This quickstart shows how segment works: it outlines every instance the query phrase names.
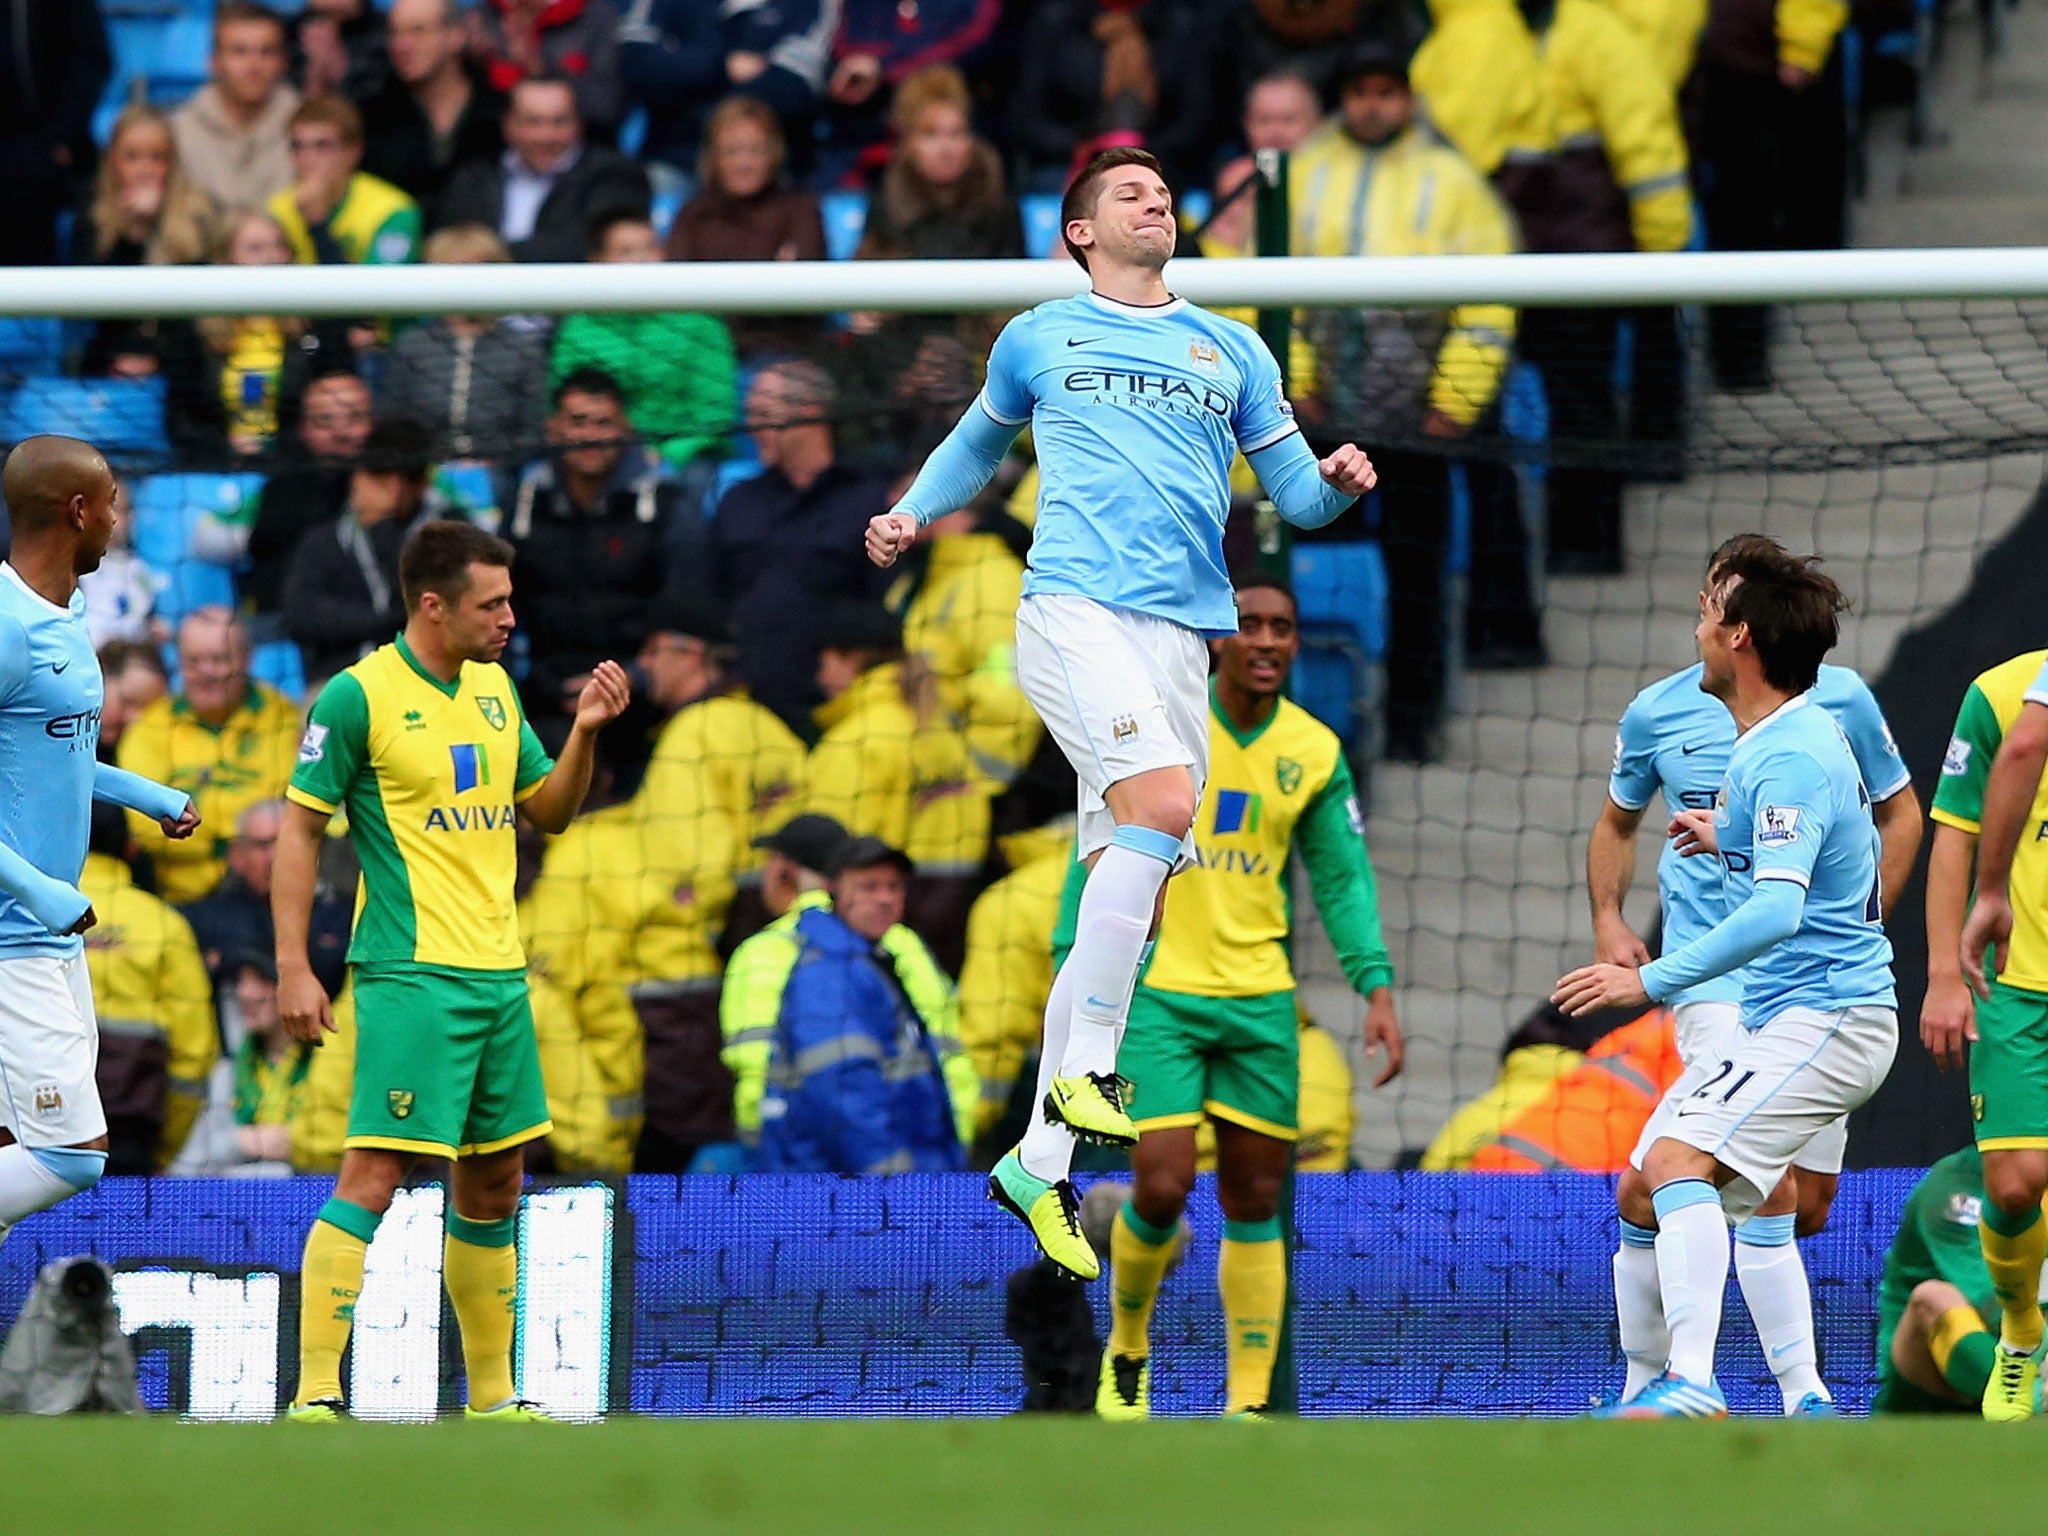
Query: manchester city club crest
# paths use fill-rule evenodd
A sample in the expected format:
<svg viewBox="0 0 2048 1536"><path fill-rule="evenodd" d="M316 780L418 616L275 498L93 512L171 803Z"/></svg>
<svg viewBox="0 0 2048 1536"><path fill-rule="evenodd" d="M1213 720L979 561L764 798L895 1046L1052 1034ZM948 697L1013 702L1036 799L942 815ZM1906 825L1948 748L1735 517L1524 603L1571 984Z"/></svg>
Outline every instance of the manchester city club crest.
<svg viewBox="0 0 2048 1536"><path fill-rule="evenodd" d="M1276 761L1276 776L1279 789L1284 795L1292 795L1299 789L1303 775L1302 765L1293 759L1281 758Z"/></svg>
<svg viewBox="0 0 2048 1536"><path fill-rule="evenodd" d="M480 695L476 700L482 716L493 729L502 730L506 727L507 717L503 702L495 696L485 697Z"/></svg>

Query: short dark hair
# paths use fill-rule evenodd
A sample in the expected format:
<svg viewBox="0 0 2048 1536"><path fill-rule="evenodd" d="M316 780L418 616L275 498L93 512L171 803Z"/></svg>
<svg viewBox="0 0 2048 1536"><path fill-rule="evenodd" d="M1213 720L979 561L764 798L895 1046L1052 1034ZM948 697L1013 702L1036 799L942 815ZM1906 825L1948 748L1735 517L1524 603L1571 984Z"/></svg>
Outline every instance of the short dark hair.
<svg viewBox="0 0 2048 1536"><path fill-rule="evenodd" d="M103 676L110 679L118 677L131 667L139 666L155 672L158 677L168 680L168 671L160 649L149 642L114 638L100 648L98 656Z"/></svg>
<svg viewBox="0 0 2048 1536"><path fill-rule="evenodd" d="M1837 584L1818 569L1819 556L1793 556L1767 539L1764 548L1750 548L1720 563L1716 590L1721 594L1721 623L1747 625L1767 683L1781 692L1802 693L1814 686L1821 661L1839 640L1839 616L1850 604Z"/></svg>
<svg viewBox="0 0 2048 1536"><path fill-rule="evenodd" d="M1718 585L1718 579L1732 562L1748 558L1765 560L1789 558L1789 552L1777 541L1759 533L1747 532L1735 535L1723 541L1711 554L1706 569L1706 582L1709 590Z"/></svg>
<svg viewBox="0 0 2048 1536"><path fill-rule="evenodd" d="M629 206L608 206L589 221L587 237L587 251L592 260L601 257L611 233L618 226L629 223L644 224L652 227L653 221L649 211Z"/></svg>
<svg viewBox="0 0 2048 1536"><path fill-rule="evenodd" d="M1149 169L1164 178L1164 169L1157 157L1142 148L1125 146L1105 150L1093 158L1068 187L1063 197L1060 212L1062 241L1069 254L1084 270L1088 270L1087 254L1065 235L1066 226L1075 220L1092 218L1103 180L1113 170L1128 166L1139 166Z"/></svg>
<svg viewBox="0 0 2048 1536"><path fill-rule="evenodd" d="M559 381L550 397L552 407L559 409L567 396L572 393L596 396L608 399L623 411L626 403L623 389L615 377L605 370L592 366L583 366L572 370Z"/></svg>
<svg viewBox="0 0 2048 1536"><path fill-rule="evenodd" d="M245 24L261 24L273 27L283 41L289 29L280 13L266 5L249 0L223 0L213 12L212 45L218 50L222 33L229 26Z"/></svg>
<svg viewBox="0 0 2048 1536"><path fill-rule="evenodd" d="M1276 591L1284 596L1298 619L1300 610L1299 599L1290 583L1283 578L1268 571L1254 568L1238 572L1232 579L1233 592L1241 593L1251 590L1265 590Z"/></svg>
<svg viewBox="0 0 2048 1536"><path fill-rule="evenodd" d="M365 439L359 468L374 474L394 474L415 480L424 480L431 471L433 462L433 440L430 431L416 420L400 416L375 422Z"/></svg>
<svg viewBox="0 0 2048 1536"><path fill-rule="evenodd" d="M422 523L409 534L401 551L399 567L401 588L408 613L415 611L426 594L434 593L449 601L460 598L467 588L472 563L511 569L515 552L512 544L462 519L443 519Z"/></svg>

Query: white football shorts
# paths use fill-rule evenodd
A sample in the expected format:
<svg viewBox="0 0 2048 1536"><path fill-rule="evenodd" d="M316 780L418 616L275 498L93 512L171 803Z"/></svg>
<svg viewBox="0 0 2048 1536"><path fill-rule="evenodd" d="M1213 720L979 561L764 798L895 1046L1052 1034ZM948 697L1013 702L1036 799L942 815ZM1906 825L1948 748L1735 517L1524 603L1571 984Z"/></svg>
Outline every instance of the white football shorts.
<svg viewBox="0 0 2048 1536"><path fill-rule="evenodd" d="M1807 1160L1810 1145L1868 1100L1885 1080L1897 1048L1897 1011L1886 1007L1860 1006L1833 1012L1794 1007L1781 1012L1756 1031L1739 1031L1722 1052L1690 1062L1648 1120L1630 1163L1639 1170L1649 1149L1658 1139L1672 1139L1706 1152L1737 1176L1723 1191L1723 1205L1737 1221L1751 1216L1794 1164L1824 1173Z"/></svg>
<svg viewBox="0 0 2048 1536"><path fill-rule="evenodd" d="M1078 775L1078 854L1084 858L1110 845L1116 826L1103 797L1110 786L1151 769L1183 766L1191 772L1198 801L1205 784L1209 751L1208 647L1201 633L1171 621L1063 594L1025 596L1018 610L1015 663L1019 686ZM1185 844L1179 868L1192 860Z"/></svg>
<svg viewBox="0 0 2048 1536"><path fill-rule="evenodd" d="M1679 1004L1673 1009L1675 1039L1680 1059L1688 1068L1698 1063L1707 1062L1709 1070L1731 1057L1746 1035L1741 1025L1739 1004L1727 1001L1704 1000ZM1839 1175L1844 1164L1848 1137L1848 1118L1845 1114L1821 1129L1793 1159L1793 1167L1818 1174Z"/></svg>
<svg viewBox="0 0 2048 1536"><path fill-rule="evenodd" d="M82 953L71 957L28 956L0 959L0 1119L20 1144L27 1148L73 1146L97 1139L107 1130L96 1081L99 1034L86 961Z"/></svg>

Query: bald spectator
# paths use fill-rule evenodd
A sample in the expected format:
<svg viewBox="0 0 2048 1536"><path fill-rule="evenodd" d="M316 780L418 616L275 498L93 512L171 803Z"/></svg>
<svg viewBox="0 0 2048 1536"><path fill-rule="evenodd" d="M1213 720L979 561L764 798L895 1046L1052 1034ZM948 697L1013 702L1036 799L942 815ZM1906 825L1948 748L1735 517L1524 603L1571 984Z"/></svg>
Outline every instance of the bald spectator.
<svg viewBox="0 0 2048 1536"><path fill-rule="evenodd" d="M244 0L223 0L214 13L210 81L171 118L178 160L187 176L224 208L259 207L293 182L287 126L301 99L287 81L287 35L283 20L267 7Z"/></svg>
<svg viewBox="0 0 2048 1536"><path fill-rule="evenodd" d="M202 832L184 841L172 841L155 819L131 812L131 825L141 849L153 858L159 894L175 905L196 901L213 890L226 870L226 855L240 814L249 804L281 795L295 763L300 724L298 708L274 689L250 678L248 633L229 609L206 606L186 616L177 633L180 690L144 708L122 735L117 755L118 766L189 793L201 819Z"/></svg>
<svg viewBox="0 0 2048 1536"><path fill-rule="evenodd" d="M98 653L104 681L104 695L99 728L99 754L102 760L113 760L116 748L129 723L168 692L168 677L159 646L147 642L119 640L102 647Z"/></svg>
<svg viewBox="0 0 2048 1536"><path fill-rule="evenodd" d="M365 138L363 168L410 194L431 220L437 201L455 167L467 161L495 161L504 149L501 125L506 100L465 57L460 8L455 0L392 0L387 37L390 68L381 88L362 102Z"/></svg>
<svg viewBox="0 0 2048 1536"><path fill-rule="evenodd" d="M507 149L494 161L473 161L455 170L434 213L436 227L478 222L497 231L517 261L571 262L585 260L589 230L600 216L625 210L646 210L650 201L650 187L642 167L613 149L586 144L574 92L565 79L546 77L521 81L513 88L502 126Z"/></svg>
<svg viewBox="0 0 2048 1536"><path fill-rule="evenodd" d="M758 375L747 395L745 417L764 472L729 489L716 508L712 540L715 589L727 598L739 652L739 670L757 698L803 736L815 733L811 712L823 699L814 675L819 621L826 607L836 600L879 596L889 578L867 561L862 546L867 520L888 507L888 480L862 474L840 462L833 424L836 399L831 379L817 364L799 361L771 365Z"/></svg>
<svg viewBox="0 0 2048 1536"><path fill-rule="evenodd" d="M1323 125L1326 117L1322 93L1306 77L1289 69L1257 78L1246 95L1242 127L1247 150L1254 152L1264 149L1294 151Z"/></svg>

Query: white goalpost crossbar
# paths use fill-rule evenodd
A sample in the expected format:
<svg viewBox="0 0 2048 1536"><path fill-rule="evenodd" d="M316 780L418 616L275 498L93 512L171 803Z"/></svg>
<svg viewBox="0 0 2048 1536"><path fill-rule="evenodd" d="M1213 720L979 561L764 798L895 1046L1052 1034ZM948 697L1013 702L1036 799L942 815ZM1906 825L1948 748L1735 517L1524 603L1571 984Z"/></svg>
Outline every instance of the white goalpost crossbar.
<svg viewBox="0 0 2048 1536"><path fill-rule="evenodd" d="M151 318L179 314L350 316L688 310L725 313L938 312L1021 309L1083 290L1086 279L1073 263L1046 260L721 263L217 267L85 267L0 269L0 316L75 318ZM2048 297L2048 248L1757 253L1713 253L1187 260L1173 262L1167 277L1175 292L1204 305L1285 307L1358 306L1433 308L1486 301L1524 307Z"/></svg>

